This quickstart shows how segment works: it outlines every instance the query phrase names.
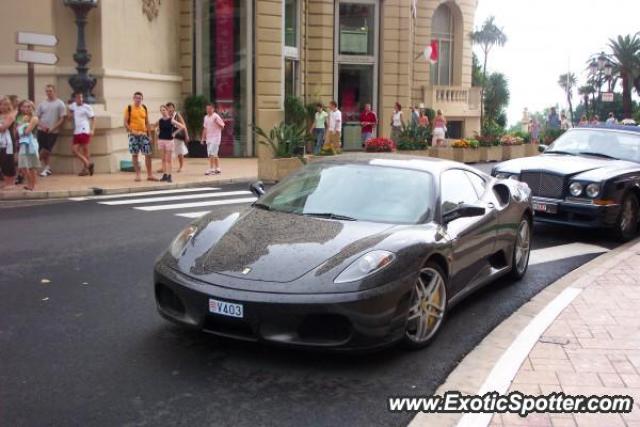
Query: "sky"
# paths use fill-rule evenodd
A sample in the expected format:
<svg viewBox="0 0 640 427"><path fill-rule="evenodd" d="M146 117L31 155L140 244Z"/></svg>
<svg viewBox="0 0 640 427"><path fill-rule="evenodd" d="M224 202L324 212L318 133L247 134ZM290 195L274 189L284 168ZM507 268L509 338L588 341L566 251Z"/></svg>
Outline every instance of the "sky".
<svg viewBox="0 0 640 427"><path fill-rule="evenodd" d="M560 75L569 71L574 72L578 78L578 87L587 79L585 70L589 56L603 51L608 52L608 40L619 35L634 34L640 30L640 0L609 0L605 1L577 0L479 0L475 21L477 28L490 16L495 16L497 25L503 28L508 40L506 46L493 48L488 58L488 71L504 73L508 79L511 96L507 113L510 126L519 122L525 107L534 112L559 103L561 109L568 109L565 95L557 83ZM474 50L482 62L482 51L476 46ZM579 102L577 93L573 94L574 105Z"/></svg>

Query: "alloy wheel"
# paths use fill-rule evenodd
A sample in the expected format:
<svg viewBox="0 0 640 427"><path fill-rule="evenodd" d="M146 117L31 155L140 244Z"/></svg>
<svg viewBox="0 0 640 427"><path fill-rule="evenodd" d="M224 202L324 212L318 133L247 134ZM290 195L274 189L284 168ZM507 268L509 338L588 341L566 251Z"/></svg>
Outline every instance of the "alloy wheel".
<svg viewBox="0 0 640 427"><path fill-rule="evenodd" d="M526 269L527 268L530 254L531 234L529 220L523 219L520 224L517 232L515 244L515 266L518 274L523 274Z"/></svg>
<svg viewBox="0 0 640 427"><path fill-rule="evenodd" d="M443 320L445 312L447 300L445 282L440 272L434 268L430 267L426 267L421 270L416 281L414 292L407 322L406 336L412 343L421 344L428 342L435 334L438 330Z"/></svg>

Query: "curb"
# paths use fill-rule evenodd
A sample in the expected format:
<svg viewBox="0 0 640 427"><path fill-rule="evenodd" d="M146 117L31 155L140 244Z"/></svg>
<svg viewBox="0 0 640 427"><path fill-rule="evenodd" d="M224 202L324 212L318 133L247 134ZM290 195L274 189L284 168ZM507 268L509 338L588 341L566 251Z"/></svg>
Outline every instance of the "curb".
<svg viewBox="0 0 640 427"><path fill-rule="evenodd" d="M440 396L449 391L457 391L465 394L474 395L478 393L486 379L502 355L516 339L522 330L559 295L569 287L582 288L590 284L591 278L602 274L605 269L615 266L624 255L625 251L639 243L640 239L635 239L598 257L570 272L545 288L498 325L469 353L462 360L448 376L444 383L440 385L434 394ZM465 414L461 413L421 413L416 414L409 424L409 427L456 426Z"/></svg>
<svg viewBox="0 0 640 427"><path fill-rule="evenodd" d="M26 192L28 191L0 193L0 201L32 200L55 199L74 197L80 197L100 195L118 194L122 194L138 192L157 191L172 189L189 188L222 184L249 183L257 180L257 177L242 177L210 181L201 181L185 183L165 184L136 187L112 188L105 188L93 187L82 190L63 190Z"/></svg>

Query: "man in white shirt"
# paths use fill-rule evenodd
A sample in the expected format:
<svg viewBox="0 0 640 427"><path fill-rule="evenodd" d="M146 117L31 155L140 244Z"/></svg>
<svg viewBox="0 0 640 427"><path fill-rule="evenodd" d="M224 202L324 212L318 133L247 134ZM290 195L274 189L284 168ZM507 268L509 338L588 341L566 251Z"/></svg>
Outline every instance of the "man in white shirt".
<svg viewBox="0 0 640 427"><path fill-rule="evenodd" d="M614 112L610 112L606 121L607 126L608 125L612 125L617 124L617 121L613 113Z"/></svg>
<svg viewBox="0 0 640 427"><path fill-rule="evenodd" d="M95 127L95 115L91 106L83 102L83 95L80 91L74 94L75 101L69 107L69 117L73 118L74 128L74 132L72 146L72 150L74 154L83 164L83 169L79 174L79 176L93 175L94 171L94 163L90 161L90 156L88 147L91 137L94 133Z"/></svg>
<svg viewBox="0 0 640 427"><path fill-rule="evenodd" d="M327 148L335 153L339 153L341 150L341 141L342 119L342 113L338 108L336 102L332 100L329 104L330 111L329 116L329 122L327 142L328 147Z"/></svg>

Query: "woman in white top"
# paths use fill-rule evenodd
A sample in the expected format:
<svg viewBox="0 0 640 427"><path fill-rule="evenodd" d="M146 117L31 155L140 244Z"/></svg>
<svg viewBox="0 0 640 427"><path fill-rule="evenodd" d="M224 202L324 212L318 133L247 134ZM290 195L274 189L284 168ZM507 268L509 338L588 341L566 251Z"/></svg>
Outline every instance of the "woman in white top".
<svg viewBox="0 0 640 427"><path fill-rule="evenodd" d="M404 124L402 112L402 107L397 101L394 106L394 111L392 116L391 127L391 139L397 143L400 135L404 127Z"/></svg>
<svg viewBox="0 0 640 427"><path fill-rule="evenodd" d="M444 145L445 141L446 129L447 121L441 110L439 109L434 119L434 124L432 142L432 146L439 146Z"/></svg>

